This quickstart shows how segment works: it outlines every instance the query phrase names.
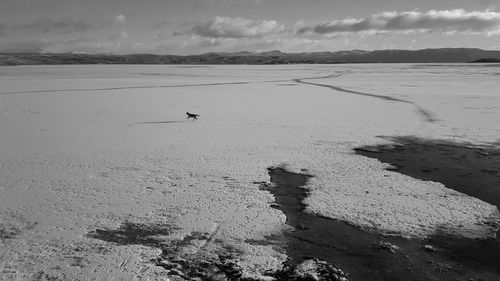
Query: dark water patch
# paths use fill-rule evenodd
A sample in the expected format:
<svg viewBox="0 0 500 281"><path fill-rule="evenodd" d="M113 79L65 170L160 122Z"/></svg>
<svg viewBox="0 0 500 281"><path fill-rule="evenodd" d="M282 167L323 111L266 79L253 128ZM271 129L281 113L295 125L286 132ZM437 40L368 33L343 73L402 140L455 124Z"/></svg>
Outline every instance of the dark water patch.
<svg viewBox="0 0 500 281"><path fill-rule="evenodd" d="M450 235L442 232L438 232L427 240L440 249L441 254L450 260L460 265L462 271L468 271L472 273L481 272L489 275L492 277L484 280L500 280L500 243L498 239L499 232L496 237L493 237L485 239L471 239L460 237Z"/></svg>
<svg viewBox="0 0 500 281"><path fill-rule="evenodd" d="M391 164L396 167L397 172L419 179L440 182L447 187L477 198L494 205L500 208L500 149L495 147L475 147L469 144L440 140L428 140L411 137L394 137L389 139L397 144L394 145L365 146L354 150L357 154L377 159L382 162Z"/></svg>
<svg viewBox="0 0 500 281"><path fill-rule="evenodd" d="M306 257L313 257L327 262L340 268L348 273L349 280L464 280L480 278L484 280L498 280L498 276L491 272L491 268L484 270L465 270L462 262L450 258L450 252L437 240L406 239L399 237L382 235L374 232L364 231L340 221L330 219L303 212L305 208L303 201L308 195L309 191L304 186L311 176L307 174L293 173L281 168L269 168L270 180L276 186L267 189L275 196L275 204L287 217L286 223L294 228L294 231L284 233L286 240L285 250L290 259L288 263L294 266Z"/></svg>
<svg viewBox="0 0 500 281"><path fill-rule="evenodd" d="M483 147L473 146L467 143L459 143L441 140L429 140L412 137L394 137L389 139L396 143L391 145L367 146L355 149L357 154L377 159L382 162L390 164L394 167L387 169L419 179L439 182L449 188L480 199L500 208L500 150L496 147ZM461 270L465 272L488 274L494 276L484 280L500 280L500 233L497 222L482 222L488 225L493 229L497 229L496 236L483 239L472 239L454 236L439 230L433 236L428 239L428 243L435 245L440 248L440 255L461 266Z"/></svg>
<svg viewBox="0 0 500 281"><path fill-rule="evenodd" d="M141 245L161 248L160 247L165 241L167 235L171 234L176 228L168 224L154 224L136 223L125 221L116 229L98 229L86 235L88 237L114 243L121 245Z"/></svg>

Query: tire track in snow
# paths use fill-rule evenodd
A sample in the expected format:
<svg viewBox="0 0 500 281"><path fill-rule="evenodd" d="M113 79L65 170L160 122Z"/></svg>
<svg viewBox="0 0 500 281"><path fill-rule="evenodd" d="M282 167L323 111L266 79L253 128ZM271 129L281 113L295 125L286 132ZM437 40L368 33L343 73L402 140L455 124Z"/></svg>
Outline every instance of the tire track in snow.
<svg viewBox="0 0 500 281"><path fill-rule="evenodd" d="M101 88L93 88L71 89L60 89L38 90L19 91L5 92L0 92L0 95L25 94L38 93L68 92L73 92L96 91L111 91L116 90L139 89L169 88L195 87L213 86L228 85L239 85L257 83L263 83L286 82L295 81L295 79L282 79L278 80L249 81L224 82L212 83L189 84L169 85L162 85L140 86L113 87ZM304 79L319 79L311 76L311 78L301 78ZM331 75L326 77L336 77L340 75Z"/></svg>
<svg viewBox="0 0 500 281"><path fill-rule="evenodd" d="M109 91L116 90L137 89L160 88L199 87L208 86L229 85L233 85L248 84L253 82L245 81L241 81L239 82L232 82L212 83L192 84L170 85L163 85L141 86L114 87L104 88L95 88L73 89L64 89L42 90L21 91L7 92L1 92L0 95L20 94L39 93L64 92L71 92L94 91Z"/></svg>
<svg viewBox="0 0 500 281"><path fill-rule="evenodd" d="M419 105L414 102L398 98L383 95L367 93L358 91L351 90L336 86L325 84L323 84L303 81L305 80L334 78L342 76L343 74L330 75L317 77L293 79L296 83L328 88L337 91L358 95L366 96L374 98L383 99L381 100L391 101L409 104L413 105L416 109L419 114L423 117L425 121L430 122L434 122L438 121L433 113L425 109Z"/></svg>
<svg viewBox="0 0 500 281"><path fill-rule="evenodd" d="M112 91L116 90L139 89L170 88L193 87L215 86L226 85L240 85L256 83L288 82L293 81L297 83L329 88L336 91L346 92L347 93L361 95L385 100L411 104L416 107L417 112L428 122L434 122L439 120L434 117L434 114L420 106L414 102L402 99L381 95L373 94L350 90L335 86L324 84L303 81L305 80L323 79L340 77L348 73L338 73L324 76L290 79L255 81L243 81L229 82L211 83L191 84L169 85L136 86L119 87L97 88L71 89L34 90L24 91L0 92L0 95L25 94L40 93L69 92L100 91Z"/></svg>

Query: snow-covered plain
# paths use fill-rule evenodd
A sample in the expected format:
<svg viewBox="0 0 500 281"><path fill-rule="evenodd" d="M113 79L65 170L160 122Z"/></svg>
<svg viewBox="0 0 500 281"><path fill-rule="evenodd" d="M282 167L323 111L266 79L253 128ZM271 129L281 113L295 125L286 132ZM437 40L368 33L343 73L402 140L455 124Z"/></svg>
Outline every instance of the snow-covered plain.
<svg viewBox="0 0 500 281"><path fill-rule="evenodd" d="M96 229L115 229L125 222L163 224L175 227L165 240L179 239L194 232L214 232L217 242L237 249L242 254L239 263L250 275L279 267L287 256L270 246L246 242L264 239L268 235L279 235L286 226L284 214L268 206L274 198L254 182L269 181L266 167L284 165L293 170L305 169L314 176L309 183L308 211L341 220L369 229L411 237L424 237L436 231L463 225L463 235L475 237L491 234L481 222L499 216L496 207L446 188L440 183L423 181L385 170L386 164L352 153L355 147L389 142L379 136L413 136L481 144L498 142L500 134L500 67L492 65L452 64L442 65L396 64L360 65L203 66L28 66L0 68L0 227L1 234L0 275L6 280L21 280L58 278L62 280L157 279L164 277L164 270L150 262L161 253L159 249L138 245L116 245L87 236ZM200 121L185 120L185 111L201 114Z"/></svg>

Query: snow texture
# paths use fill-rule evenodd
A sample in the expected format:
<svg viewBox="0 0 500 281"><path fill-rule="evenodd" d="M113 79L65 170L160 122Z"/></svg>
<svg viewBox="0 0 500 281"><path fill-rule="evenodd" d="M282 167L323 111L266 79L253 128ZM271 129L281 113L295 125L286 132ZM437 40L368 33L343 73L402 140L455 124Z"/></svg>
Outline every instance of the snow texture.
<svg viewBox="0 0 500 281"><path fill-rule="evenodd" d="M280 267L286 256L270 246L244 242L264 239L269 235L279 235L286 226L284 214L270 207L273 197L253 182L269 181L266 168L283 164L292 170L306 169L312 176L307 211L342 220L364 228L402 236L424 237L439 229L462 225L466 236L481 237L492 233L481 223L499 215L496 207L449 189L439 183L423 181L385 170L386 164L352 153L354 147L388 142L376 136L413 136L464 141L480 144L495 142L500 134L500 107L498 68L481 65L429 65L381 64L375 65L186 66L30 66L0 68L0 229L1 236L0 271L5 280L52 279L56 280L161 279L165 272L150 261L160 254L160 249L141 245L118 245L88 237L95 229L116 229L125 222L173 226L163 240L181 239L195 232L209 233L216 224L219 228L214 240L241 252L240 264L249 276ZM200 114L199 121L185 120L185 111Z"/></svg>

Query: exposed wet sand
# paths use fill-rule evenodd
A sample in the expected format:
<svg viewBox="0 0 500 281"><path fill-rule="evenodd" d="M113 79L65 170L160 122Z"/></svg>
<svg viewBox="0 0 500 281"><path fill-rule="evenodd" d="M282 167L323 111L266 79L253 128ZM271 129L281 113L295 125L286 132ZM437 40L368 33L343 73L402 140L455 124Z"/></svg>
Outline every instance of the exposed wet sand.
<svg viewBox="0 0 500 281"><path fill-rule="evenodd" d="M298 262L305 257L310 256L326 261L340 268L349 274L349 280L498 280L500 276L500 251L497 240L472 240L457 238L452 238L439 234L427 240L411 239L406 239L398 237L385 237L377 233L364 231L343 222L306 213L303 201L308 195L308 190L304 188L310 175L290 172L282 168L269 168L269 174L276 187L269 189L276 199L274 206L283 211L287 218L286 224L295 227L293 231L284 233L287 241L286 251L292 265Z"/></svg>

